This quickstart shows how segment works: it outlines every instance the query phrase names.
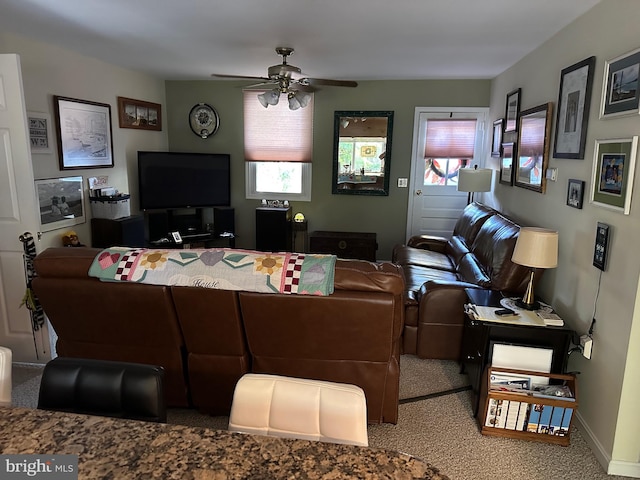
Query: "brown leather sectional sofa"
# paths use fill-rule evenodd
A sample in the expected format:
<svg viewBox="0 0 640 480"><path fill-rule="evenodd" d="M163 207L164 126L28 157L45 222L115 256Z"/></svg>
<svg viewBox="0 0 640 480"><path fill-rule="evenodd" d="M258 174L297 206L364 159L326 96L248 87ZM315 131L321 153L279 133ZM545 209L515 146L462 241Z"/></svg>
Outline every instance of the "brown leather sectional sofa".
<svg viewBox="0 0 640 480"><path fill-rule="evenodd" d="M372 263L337 259L334 293L328 296L286 295L228 291L190 287L174 287L100 281L87 275L89 267L99 249L83 248L49 248L38 255L34 262L37 275L33 282L33 288L58 336L57 354L63 356L127 361L160 365L165 368L167 402L169 406L184 407L191 406L211 414L228 414L236 381L246 372L268 373L354 384L362 387L366 394L369 423L397 422L399 390L399 354L404 315L404 281L400 268L389 262Z"/></svg>
<svg viewBox="0 0 640 480"><path fill-rule="evenodd" d="M414 236L404 245L394 246L392 261L402 267L406 284L406 301L405 324L403 335L403 353L415 354L421 358L459 359L464 319L464 305L467 301L466 288L478 288L498 290L507 293L520 294L524 292L528 279L528 269L510 261L519 232L520 226L493 209L478 203L470 203L457 221L451 239L429 236Z"/></svg>

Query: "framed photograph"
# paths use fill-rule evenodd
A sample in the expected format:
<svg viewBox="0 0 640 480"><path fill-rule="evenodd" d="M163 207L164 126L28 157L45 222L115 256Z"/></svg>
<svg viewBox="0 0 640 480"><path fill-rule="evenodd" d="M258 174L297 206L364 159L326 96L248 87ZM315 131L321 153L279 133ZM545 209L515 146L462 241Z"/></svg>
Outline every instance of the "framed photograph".
<svg viewBox="0 0 640 480"><path fill-rule="evenodd" d="M53 139L51 124L51 117L48 113L36 112L27 112L30 141L31 151L32 154L49 154L53 153L52 143Z"/></svg>
<svg viewBox="0 0 640 480"><path fill-rule="evenodd" d="M504 132L509 132L517 130L517 122L520 112L520 107L521 87L508 93L506 97L505 124Z"/></svg>
<svg viewBox="0 0 640 480"><path fill-rule="evenodd" d="M567 201L566 202L568 206L579 209L582 209L583 205L584 190L585 186L585 182L580 180L574 179L568 179Z"/></svg>
<svg viewBox="0 0 640 480"><path fill-rule="evenodd" d="M514 182L516 186L526 188L543 194L546 189L546 171L548 166L550 143L550 134L552 119L552 103L550 102L521 112L518 121L518 151L517 161L514 161Z"/></svg>
<svg viewBox="0 0 640 480"><path fill-rule="evenodd" d="M502 153L502 134L504 126L504 119L501 118L493 122L493 135L491 157L501 157Z"/></svg>
<svg viewBox="0 0 640 480"><path fill-rule="evenodd" d="M119 128L125 128L162 131L162 126L161 105L159 104L122 97L117 97L118 105Z"/></svg>
<svg viewBox="0 0 640 480"><path fill-rule="evenodd" d="M83 186L83 179L80 175L75 177L70 177L36 180L35 183L39 206L41 230L45 232L78 224L85 222L85 212Z"/></svg>
<svg viewBox="0 0 640 480"><path fill-rule="evenodd" d="M500 169L499 182L506 185L513 186L514 171L513 166L514 155L516 154L517 146L516 142L512 142L508 143L504 143L502 146L502 156Z"/></svg>
<svg viewBox="0 0 640 480"><path fill-rule="evenodd" d="M606 208L628 215L630 211L633 182L637 151L638 135L629 138L606 140L596 140L592 178L591 203Z"/></svg>
<svg viewBox="0 0 640 480"><path fill-rule="evenodd" d="M57 133L59 160L61 170L97 168L108 168L114 166L113 158L111 120L111 105L59 96L54 96L54 105L57 123Z"/></svg>
<svg viewBox="0 0 640 480"><path fill-rule="evenodd" d="M592 86L595 64L595 57L593 56L562 70L561 75L559 91L557 117L555 132L555 140L553 156L557 158L578 159L584 158Z"/></svg>
<svg viewBox="0 0 640 480"><path fill-rule="evenodd" d="M625 115L640 114L639 87L638 79L640 71L640 48L609 61L605 61L605 67L603 81L603 89L601 102L600 119Z"/></svg>

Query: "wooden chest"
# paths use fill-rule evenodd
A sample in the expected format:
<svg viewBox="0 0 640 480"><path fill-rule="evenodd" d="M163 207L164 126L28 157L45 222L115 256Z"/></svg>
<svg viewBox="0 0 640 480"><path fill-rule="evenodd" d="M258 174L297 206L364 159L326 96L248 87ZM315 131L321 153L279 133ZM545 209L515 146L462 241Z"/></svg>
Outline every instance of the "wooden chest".
<svg viewBox="0 0 640 480"><path fill-rule="evenodd" d="M333 254L340 258L366 260L375 262L377 246L376 237L375 233L346 232L326 231L314 231L309 236L309 247L310 253L318 253Z"/></svg>

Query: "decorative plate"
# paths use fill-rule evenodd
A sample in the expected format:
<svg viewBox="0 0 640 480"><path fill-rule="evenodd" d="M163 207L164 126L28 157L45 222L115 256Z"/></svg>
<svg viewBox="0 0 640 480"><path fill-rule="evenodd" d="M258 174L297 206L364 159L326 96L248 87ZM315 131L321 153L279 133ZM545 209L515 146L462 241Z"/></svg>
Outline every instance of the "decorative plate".
<svg viewBox="0 0 640 480"><path fill-rule="evenodd" d="M215 134L219 127L219 115L213 107L204 103L199 103L194 105L189 114L189 123L192 130L195 134L204 139Z"/></svg>

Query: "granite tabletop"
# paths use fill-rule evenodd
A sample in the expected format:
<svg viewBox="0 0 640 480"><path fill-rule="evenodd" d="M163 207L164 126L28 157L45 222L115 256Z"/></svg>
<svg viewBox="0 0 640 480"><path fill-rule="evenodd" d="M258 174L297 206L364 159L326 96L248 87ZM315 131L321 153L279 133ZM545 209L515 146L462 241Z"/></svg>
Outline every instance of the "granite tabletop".
<svg viewBox="0 0 640 480"><path fill-rule="evenodd" d="M0 410L0 454L78 454L78 479L191 479L195 480L252 479L416 479L449 480L446 476L421 459L396 451L237 433L219 430L153 423L3 406Z"/></svg>

